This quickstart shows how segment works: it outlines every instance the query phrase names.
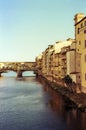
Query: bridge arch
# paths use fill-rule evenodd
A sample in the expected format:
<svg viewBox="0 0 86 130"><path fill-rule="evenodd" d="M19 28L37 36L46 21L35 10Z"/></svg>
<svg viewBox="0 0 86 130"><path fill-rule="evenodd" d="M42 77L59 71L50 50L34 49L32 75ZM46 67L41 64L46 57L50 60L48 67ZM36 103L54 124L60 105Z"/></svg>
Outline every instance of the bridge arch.
<svg viewBox="0 0 86 130"><path fill-rule="evenodd" d="M36 69L36 63L34 62L3 62L4 66L0 68L0 74L10 71L13 71L17 73L17 77L22 77L24 72L27 71L36 71L37 67Z"/></svg>
<svg viewBox="0 0 86 130"><path fill-rule="evenodd" d="M18 74L14 71L10 70L10 71L5 72L7 73L2 73L1 76L10 77L16 77L17 75Z"/></svg>
<svg viewBox="0 0 86 130"><path fill-rule="evenodd" d="M22 74L22 76L28 76L26 77L31 76L35 76L34 71L24 71Z"/></svg>

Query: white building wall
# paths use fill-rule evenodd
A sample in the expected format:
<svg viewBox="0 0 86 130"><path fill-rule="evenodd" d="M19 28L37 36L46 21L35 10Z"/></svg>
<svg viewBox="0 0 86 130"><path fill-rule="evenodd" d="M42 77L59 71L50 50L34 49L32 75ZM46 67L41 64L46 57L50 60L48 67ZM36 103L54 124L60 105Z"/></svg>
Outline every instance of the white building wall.
<svg viewBox="0 0 86 130"><path fill-rule="evenodd" d="M77 83L76 82L76 74L70 74L71 79L72 77L73 82Z"/></svg>
<svg viewBox="0 0 86 130"><path fill-rule="evenodd" d="M67 65L67 75L70 75L70 52L67 52L66 54L66 58L67 60L66 59Z"/></svg>
<svg viewBox="0 0 86 130"><path fill-rule="evenodd" d="M66 54L67 60L67 75L70 75L73 81L76 82L76 72L75 74L76 70L76 63L75 54L75 50L71 50L70 52L69 50Z"/></svg>

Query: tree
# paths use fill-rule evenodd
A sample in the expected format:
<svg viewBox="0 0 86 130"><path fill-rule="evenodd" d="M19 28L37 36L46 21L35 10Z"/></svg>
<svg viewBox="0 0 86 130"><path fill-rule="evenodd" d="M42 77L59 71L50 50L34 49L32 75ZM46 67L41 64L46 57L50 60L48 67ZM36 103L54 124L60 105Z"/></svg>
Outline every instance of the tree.
<svg viewBox="0 0 86 130"><path fill-rule="evenodd" d="M67 86L68 87L72 90L70 91L74 91L72 89L72 82L73 84L72 78L68 75L66 75L63 79Z"/></svg>

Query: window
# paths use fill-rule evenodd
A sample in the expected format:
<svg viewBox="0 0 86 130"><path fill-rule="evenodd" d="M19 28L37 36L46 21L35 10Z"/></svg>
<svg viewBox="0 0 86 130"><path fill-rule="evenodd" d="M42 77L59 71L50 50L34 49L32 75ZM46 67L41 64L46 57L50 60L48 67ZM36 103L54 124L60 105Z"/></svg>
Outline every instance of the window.
<svg viewBox="0 0 86 130"><path fill-rule="evenodd" d="M86 61L86 54L85 56L85 63Z"/></svg>
<svg viewBox="0 0 86 130"><path fill-rule="evenodd" d="M80 76L77 77L80 79Z"/></svg>
<svg viewBox="0 0 86 130"><path fill-rule="evenodd" d="M79 41L79 45L81 45L81 41Z"/></svg>
<svg viewBox="0 0 86 130"><path fill-rule="evenodd" d="M86 30L84 30L84 33L86 33Z"/></svg>
<svg viewBox="0 0 86 130"><path fill-rule="evenodd" d="M86 20L84 23L85 27L86 25Z"/></svg>
<svg viewBox="0 0 86 130"><path fill-rule="evenodd" d="M86 47L86 39L85 41L85 49Z"/></svg>
<svg viewBox="0 0 86 130"><path fill-rule="evenodd" d="M81 29L83 27L83 23L81 23Z"/></svg>
<svg viewBox="0 0 86 130"><path fill-rule="evenodd" d="M86 72L85 74L85 81L86 79Z"/></svg>

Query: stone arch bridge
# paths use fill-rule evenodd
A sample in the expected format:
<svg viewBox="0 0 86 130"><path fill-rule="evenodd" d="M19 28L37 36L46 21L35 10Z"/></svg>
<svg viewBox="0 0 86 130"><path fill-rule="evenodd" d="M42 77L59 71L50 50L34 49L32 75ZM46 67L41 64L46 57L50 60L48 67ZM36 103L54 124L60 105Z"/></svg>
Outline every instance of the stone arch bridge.
<svg viewBox="0 0 86 130"><path fill-rule="evenodd" d="M17 73L17 77L22 77L22 73L26 71L34 71L34 73L37 71L36 66L36 62L0 62L0 77L2 73L7 73L9 71L13 71Z"/></svg>

